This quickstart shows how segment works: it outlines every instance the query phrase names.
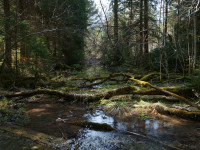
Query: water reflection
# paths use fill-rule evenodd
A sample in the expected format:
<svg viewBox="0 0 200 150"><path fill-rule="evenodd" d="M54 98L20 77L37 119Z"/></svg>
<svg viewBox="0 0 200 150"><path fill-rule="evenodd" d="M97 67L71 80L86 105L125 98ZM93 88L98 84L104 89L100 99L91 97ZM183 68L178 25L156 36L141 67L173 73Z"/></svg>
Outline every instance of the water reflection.
<svg viewBox="0 0 200 150"><path fill-rule="evenodd" d="M166 149L160 145L148 140L141 139L126 132L126 131L138 133L142 135L146 135L147 137L154 138L165 143L172 144L177 147L184 149L189 149L198 150L200 146L200 123L191 122L187 122L185 125L181 124L170 123L165 121L147 120L142 120L138 118L133 116L123 121L105 114L102 110L87 111L83 105L74 105L66 104L68 105L56 104L31 104L29 110L30 120L30 124L27 128L41 132L58 137L66 137L71 145L71 149L92 150L116 150L121 149L125 150L136 149L150 149L155 150ZM100 123L104 123L108 124L117 129L117 130L110 132L97 131L83 128L69 124L68 122L75 121L81 121L85 120L91 122ZM7 150L11 150L9 148L5 148L5 145L8 145L8 139L2 138L2 134L0 131L0 149ZM11 139L10 143L14 142L15 147L19 139ZM56 119L59 117L67 121L56 122ZM24 142L22 139L22 144L27 145L26 138ZM45 110L39 112L34 110L40 109L40 108Z"/></svg>

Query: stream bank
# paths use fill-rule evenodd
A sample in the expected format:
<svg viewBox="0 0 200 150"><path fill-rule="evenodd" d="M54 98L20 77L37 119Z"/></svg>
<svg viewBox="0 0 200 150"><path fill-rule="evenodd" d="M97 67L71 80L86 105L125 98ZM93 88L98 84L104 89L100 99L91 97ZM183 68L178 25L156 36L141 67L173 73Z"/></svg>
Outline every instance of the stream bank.
<svg viewBox="0 0 200 150"><path fill-rule="evenodd" d="M24 127L33 130L53 136L65 139L70 143L71 147L70 149L108 149L112 150L119 149L159 149L168 149L160 145L144 139L139 138L127 133L126 131L139 133L148 137L156 139L167 144L172 145L181 149L192 149L197 150L200 145L200 123L198 122L187 121L182 119L174 118L166 118L166 120L156 120L152 119L146 120L142 120L136 116L133 116L126 119L121 120L115 117L111 116L105 114L103 110L98 109L92 110L87 110L85 106L81 104L59 103L43 103L28 104L27 111L30 117L30 123ZM98 123L105 123L117 129L116 131L105 132L103 131L97 131L86 128L81 128L81 127L70 124L70 122L75 121L84 121L82 120ZM64 149L63 147L60 149Z"/></svg>

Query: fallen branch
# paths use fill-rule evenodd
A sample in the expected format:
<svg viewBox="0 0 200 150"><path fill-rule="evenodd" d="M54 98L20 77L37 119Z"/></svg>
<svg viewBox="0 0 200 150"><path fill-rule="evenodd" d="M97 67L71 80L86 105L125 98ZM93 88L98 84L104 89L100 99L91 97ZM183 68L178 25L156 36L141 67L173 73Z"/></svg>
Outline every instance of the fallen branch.
<svg viewBox="0 0 200 150"><path fill-rule="evenodd" d="M121 80L117 80L118 81L128 81L129 77L130 79L132 76L132 75L121 73L114 73L112 75L112 73L107 76L98 77L92 78L75 78L71 80L82 80L86 82L90 82L90 85L85 86L90 88L94 86L102 84L107 81L109 80L113 81L111 80L115 80L117 79L112 79L116 77L121 77L119 76L126 78L128 78L124 80L125 79ZM139 75L135 76L134 77L135 78L141 78L141 76ZM101 81L98 81L99 80ZM96 83L93 83L94 82Z"/></svg>
<svg viewBox="0 0 200 150"><path fill-rule="evenodd" d="M4 97L8 98L17 97L29 97L40 94L53 95L53 96L62 97L70 101L76 100L79 101L86 101L90 102L97 101L103 98L108 99L114 96L130 94L137 89L136 87L132 86L126 86L128 87L124 87L116 89L106 92L102 94L91 95L87 94L77 94L63 93L59 91L47 89L37 89L32 91L24 92L19 92L12 94L1 95L0 98Z"/></svg>
<svg viewBox="0 0 200 150"><path fill-rule="evenodd" d="M105 123L101 124L102 123L97 123L85 121L73 121L75 122L71 122L69 123L74 125L83 127L96 130L101 131L111 131L116 129L113 128L109 125Z"/></svg>
<svg viewBox="0 0 200 150"><path fill-rule="evenodd" d="M142 89L136 90L139 89L135 86L128 86L124 87L111 90L102 94L88 95L90 94L77 94L63 93L59 91L47 89L37 89L32 91L20 92L9 94L8 93L2 94L1 93L0 98L7 97L5 98L21 97L26 98L24 97L29 97L40 94L53 95L53 96L62 97L68 100L69 101L77 100L78 101L86 101L90 102L97 101L103 98L106 99L108 99L114 96L124 95L128 94L137 95L170 95L167 93L163 93L162 91L154 89ZM192 93L192 88L188 87L164 87L159 89L164 90L166 90L170 92L184 96L191 95Z"/></svg>
<svg viewBox="0 0 200 150"><path fill-rule="evenodd" d="M184 119L188 119L196 121L200 121L200 112L189 112L184 110L173 108L167 108L167 107L165 108L161 106L157 105L155 108L156 111L161 114L168 115L173 115Z"/></svg>
<svg viewBox="0 0 200 150"><path fill-rule="evenodd" d="M196 104L191 102L184 97L181 96L174 93L168 91L162 88L160 88L151 84L148 82L143 81L135 79L134 78L133 76L131 79L132 80L145 87L149 87L154 89L165 94L176 98L180 101L190 105L191 106L195 107L200 110L200 106Z"/></svg>
<svg viewBox="0 0 200 150"><path fill-rule="evenodd" d="M112 81L123 82L127 82L129 79L134 77L134 79L140 79L140 81L150 81L150 80L155 78L159 76L161 74L157 72L152 72L154 73L150 73L144 76L140 75L133 75L122 73L112 73L114 74L110 73L108 76L101 76L93 78L74 78L71 80L80 80L84 81L84 85L87 83L85 82L90 82L90 84L85 86L85 87L92 88L94 86L102 84L106 82L107 81ZM164 77L167 79L171 79L173 81L177 79L186 79L188 78L178 75L173 75L169 77L163 76ZM118 79L116 79L116 77L120 77L120 76L124 78L120 80Z"/></svg>
<svg viewBox="0 0 200 150"><path fill-rule="evenodd" d="M192 87L188 87L182 86L184 87L179 86L176 86L172 87L163 87L159 88L176 94L186 97L194 97L194 94L192 92ZM164 93L161 91L159 91L155 89L141 89L137 91L134 91L133 94L136 95L164 95L168 96L168 94Z"/></svg>

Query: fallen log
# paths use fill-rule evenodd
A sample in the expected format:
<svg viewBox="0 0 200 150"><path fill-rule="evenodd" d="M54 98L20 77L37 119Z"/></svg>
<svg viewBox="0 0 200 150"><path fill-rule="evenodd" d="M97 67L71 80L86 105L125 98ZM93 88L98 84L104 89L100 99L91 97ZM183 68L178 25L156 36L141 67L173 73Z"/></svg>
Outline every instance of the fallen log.
<svg viewBox="0 0 200 150"><path fill-rule="evenodd" d="M94 83L90 83L92 84L85 86L90 88L91 88L91 87L102 84L107 81L110 80L111 80L116 77L121 76L129 78L133 77L132 76L132 75L120 73L112 73L114 74L111 73L107 76L101 77L102 79L98 82Z"/></svg>
<svg viewBox="0 0 200 150"><path fill-rule="evenodd" d="M29 97L40 94L53 95L53 96L62 97L70 101L76 100L79 101L86 101L90 102L97 101L103 98L108 99L114 96L130 94L134 92L133 91L137 90L137 88L133 86L128 86L124 87L116 89L106 92L102 94L98 94L94 95L90 94L76 94L64 93L59 91L47 89L38 89L31 91L23 92L19 92L11 94L0 95L0 98L4 97L8 98L17 97Z"/></svg>
<svg viewBox="0 0 200 150"><path fill-rule="evenodd" d="M165 107L165 108L161 106L157 105L155 108L156 111L161 114L167 115L171 115L179 117L185 119L187 119L195 121L200 121L200 112L187 112L189 111L173 108L169 108Z"/></svg>
<svg viewBox="0 0 200 150"><path fill-rule="evenodd" d="M135 95L166 95L168 96L169 94L164 93L161 91L154 89L139 89L135 86L128 86L120 88L119 88L106 92L102 94L88 95L90 94L76 94L64 93L59 91L47 89L37 89L32 91L18 92L10 94L7 93L3 94L0 95L0 98L7 97L5 98L21 97L25 98L26 97L30 97L35 95L42 94L50 95L64 98L68 100L69 101L75 101L73 100L82 101L82 102L85 101L91 102L101 100L102 98L107 99L108 99L115 96L130 94ZM192 88L188 87L162 87L160 89L169 91L182 96L192 96Z"/></svg>
<svg viewBox="0 0 200 150"><path fill-rule="evenodd" d="M101 131L111 131L116 129L113 128L109 125L105 123L101 124L102 123L97 123L85 121L73 121L75 122L70 122L70 124L83 127L96 130Z"/></svg>
<svg viewBox="0 0 200 150"><path fill-rule="evenodd" d="M160 87L160 89L166 90L173 93L177 94L184 97L188 97L189 98L194 97L194 95L192 91L192 87L188 87L182 86L184 87L178 86L174 86L172 87ZM168 94L164 93L161 91L159 91L155 89L141 89L137 91L134 91L133 94L136 95L164 95L168 96Z"/></svg>
<svg viewBox="0 0 200 150"><path fill-rule="evenodd" d="M148 81L160 75L160 73L158 72L154 72L149 74L148 74L142 77L140 80L144 81ZM135 79L136 79L136 78L135 77Z"/></svg>
<svg viewBox="0 0 200 150"><path fill-rule="evenodd" d="M132 78L134 77L134 79L140 79L140 81L150 81L150 80L155 78L159 76L161 74L157 72L152 72L154 73L150 73L144 76L140 75L134 75L123 73L111 73L107 76L100 76L93 78L74 78L71 80L81 80L85 82L82 84L86 85L84 87L91 88L94 86L102 84L106 82L107 81L126 82ZM185 77L178 75L174 75L167 77L169 76L164 75L163 77L165 77L169 81L173 81L177 79L177 80L180 79L187 79L187 77ZM120 80L121 79L116 79L116 77L120 77L120 76L124 78ZM86 82L90 82L89 86L88 84L87 86L86 83ZM169 80L170 79L172 80Z"/></svg>
<svg viewBox="0 0 200 150"><path fill-rule="evenodd" d="M131 79L132 80L145 87L149 87L154 89L165 94L176 98L180 101L185 103L191 106L195 107L200 110L200 106L196 104L191 102L192 101L187 100L186 98L176 94L168 91L162 88L160 88L151 84L148 82L143 81L135 79L134 78L133 76Z"/></svg>
<svg viewBox="0 0 200 150"><path fill-rule="evenodd" d="M120 73L111 73L107 76L98 77L92 78L75 78L71 80L81 80L85 81L84 83L88 81L89 82L91 83L88 85L85 86L89 88L90 88L94 86L102 84L107 81L109 80L114 81L114 80L119 82L120 81L128 81L130 77L131 79L132 75L128 74ZM119 80L113 78L117 77L121 77L120 76L124 78L125 78L127 79ZM138 78L142 77L140 75L136 75L135 77L134 75L134 78ZM98 81L99 80L101 81Z"/></svg>

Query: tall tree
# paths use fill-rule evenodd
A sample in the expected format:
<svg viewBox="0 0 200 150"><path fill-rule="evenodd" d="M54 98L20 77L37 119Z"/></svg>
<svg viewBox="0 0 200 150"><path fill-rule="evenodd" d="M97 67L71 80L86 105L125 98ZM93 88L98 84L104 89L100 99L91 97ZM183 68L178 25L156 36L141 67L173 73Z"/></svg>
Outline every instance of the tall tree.
<svg viewBox="0 0 200 150"><path fill-rule="evenodd" d="M3 0L4 16L4 21L5 25L4 23L5 41L5 52L4 61L2 67L2 69L3 71L8 69L10 70L12 66L12 62L11 49L11 42L10 27L10 1L8 0Z"/></svg>
<svg viewBox="0 0 200 150"><path fill-rule="evenodd" d="M119 7L118 0L114 0L113 10L114 16L114 63L118 63L119 61L119 56L120 58L119 53L119 49L118 44L119 46L118 41L119 43L118 39L119 41L118 32L118 27L119 29L118 24L118 9Z"/></svg>
<svg viewBox="0 0 200 150"><path fill-rule="evenodd" d="M148 24L149 20L149 16L148 13L149 15L148 10L148 0L144 0L144 53L148 53L149 51L149 43L148 45L149 39L149 34L148 36L149 32Z"/></svg>
<svg viewBox="0 0 200 150"><path fill-rule="evenodd" d="M114 41L115 47L117 47L118 39L118 9L119 5L118 4L118 0L114 0L113 13L114 11Z"/></svg>
<svg viewBox="0 0 200 150"><path fill-rule="evenodd" d="M143 51L143 0L140 0L140 52L142 55Z"/></svg>
<svg viewBox="0 0 200 150"><path fill-rule="evenodd" d="M167 52L167 39L168 25L168 8L169 0L165 0L165 13L163 10L163 14L166 14L162 16L166 16L162 18L166 20L163 20L164 24L163 39L164 45L163 43L164 47L163 51L165 58L165 68L167 75L169 71L168 59ZM163 9L164 11L164 6Z"/></svg>

